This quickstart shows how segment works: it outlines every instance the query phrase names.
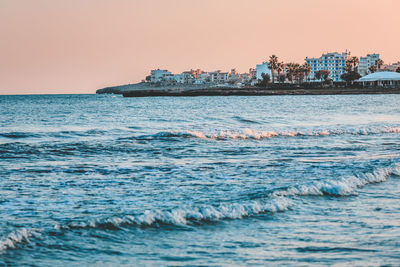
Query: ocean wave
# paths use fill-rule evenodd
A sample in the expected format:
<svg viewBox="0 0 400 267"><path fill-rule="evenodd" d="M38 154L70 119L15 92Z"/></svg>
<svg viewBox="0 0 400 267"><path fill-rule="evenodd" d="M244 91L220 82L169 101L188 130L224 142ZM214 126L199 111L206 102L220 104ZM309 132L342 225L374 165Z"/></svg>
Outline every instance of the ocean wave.
<svg viewBox="0 0 400 267"><path fill-rule="evenodd" d="M389 176L400 176L400 166L398 164L392 168L381 168L369 173L358 176L353 176L346 178L341 178L337 180L331 180L314 182L307 185L302 185L286 188L288 189L280 190L276 191L271 194L272 197L276 197L305 196L320 196L325 195L342 196L346 196L351 195L355 193L357 189L361 188L369 184L380 183L385 182Z"/></svg>
<svg viewBox="0 0 400 267"><path fill-rule="evenodd" d="M233 116L232 118L240 122L245 123L260 124L258 121L252 120L239 116Z"/></svg>
<svg viewBox="0 0 400 267"><path fill-rule="evenodd" d="M254 140L267 139L275 137L309 137L347 135L365 135L388 134L400 134L400 127L374 127L354 129L332 129L310 130L286 130L277 131L271 130L267 131L261 130L255 130L248 128L240 131L230 130L226 130L207 132L190 130L188 131L165 131L147 135L141 135L128 138L120 138L123 139L148 140L153 140L176 138L194 138L201 139L224 140L241 140L252 139ZM66 131L44 132L6 132L0 133L0 137L8 139L48 138L73 138L77 136L82 137L105 135L106 131L98 129L88 129L90 130L76 131Z"/></svg>
<svg viewBox="0 0 400 267"><path fill-rule="evenodd" d="M12 139L18 139L31 138L35 138L40 136L41 135L37 133L27 132L6 132L4 133L0 133L0 137Z"/></svg>
<svg viewBox="0 0 400 267"><path fill-rule="evenodd" d="M1 240L0 241L0 252L9 249L14 249L21 243L29 243L31 238L36 232L37 231L33 229L29 230L24 228L22 228L10 233L8 236Z"/></svg>
<svg viewBox="0 0 400 267"><path fill-rule="evenodd" d="M317 137L343 135L364 135L389 134L400 134L400 127L384 127L382 128L366 128L346 130L337 129L329 130L315 130L293 131L270 131L254 130L246 128L242 131L229 131L225 130L213 133L208 133L200 131L188 131L180 132L178 131L162 132L150 135L143 135L135 137L134 139L150 140L155 139L182 138L196 138L201 139L224 140L241 140L252 139L254 140L267 139L275 137Z"/></svg>
<svg viewBox="0 0 400 267"><path fill-rule="evenodd" d="M76 131L68 130L44 132L39 131L35 132L6 132L0 133L0 137L6 138L9 139L17 139L38 138L43 138L41 137L49 138L47 137L60 138L73 137L80 136L78 137L90 136L103 135L106 131L98 129L90 129L88 130Z"/></svg>
<svg viewBox="0 0 400 267"><path fill-rule="evenodd" d="M337 196L347 196L355 194L356 190L370 184L380 183L384 182L391 176L400 176L400 163L391 168L380 168L368 173L357 176L353 176L346 178L342 178L335 180L319 181L304 185L295 186L271 192L263 199L240 203L221 204L217 206L207 205L196 207L178 208L170 210L147 210L138 215L115 216L110 218L87 221L73 222L63 225L56 225L55 229L60 230L92 228L115 230L125 226L150 227L157 227L163 225L173 225L177 226L202 224L202 223L233 219L240 219L264 213L273 213L287 211L291 205L292 201L291 197L304 196L322 196L326 195Z"/></svg>
<svg viewBox="0 0 400 267"><path fill-rule="evenodd" d="M130 226L147 227L165 225L172 225L179 226L200 224L206 222L212 222L229 219L239 219L263 213L273 213L285 211L289 208L290 202L289 200L283 197L278 197L268 202L254 201L246 203L224 204L217 206L208 205L200 207L186 208L184 209L180 208L167 211L155 210L148 210L138 216L129 215L121 217L114 217L106 219L99 219L86 222L72 222L66 225L56 225L54 229L59 229L63 230L70 229L93 228L108 229L117 229L124 226Z"/></svg>
<svg viewBox="0 0 400 267"><path fill-rule="evenodd" d="M225 220L233 220L246 218L263 214L283 212L293 206L294 197L301 196L321 196L325 195L342 196L346 196L354 194L356 190L370 184L385 182L391 176L400 176L400 163L390 168L379 168L369 173L336 180L330 180L323 182L316 182L305 185L295 186L285 189L272 192L258 200L240 202L238 203L223 203L219 205L204 205L197 207L191 207L179 208L168 210L148 210L136 215L115 216L106 218L81 221L74 221L64 224L59 224L53 227L57 231L67 231L83 229L114 230L120 230L126 227L148 228L146 227L156 228L166 226L173 226L177 227L188 226L195 226ZM9 249L14 249L26 243L30 243L32 238L41 238L47 235L41 235L38 230L22 228L12 232L6 237L0 241L0 254ZM49 234L55 231L48 228Z"/></svg>

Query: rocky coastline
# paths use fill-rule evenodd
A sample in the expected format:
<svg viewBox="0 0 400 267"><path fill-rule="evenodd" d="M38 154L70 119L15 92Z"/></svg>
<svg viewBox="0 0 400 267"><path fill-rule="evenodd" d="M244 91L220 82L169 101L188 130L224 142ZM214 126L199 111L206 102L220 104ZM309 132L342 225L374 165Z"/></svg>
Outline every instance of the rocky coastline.
<svg viewBox="0 0 400 267"><path fill-rule="evenodd" d="M153 85L146 83L140 83L136 84L133 84L103 88L96 91L97 94L120 94L126 97L144 97L167 96L225 96L236 95L241 96L294 95L341 95L364 94L400 94L400 88L394 88L372 87L365 88L359 87L343 87L339 88L335 87L326 87L306 88L296 87L274 86L274 88L246 87L237 88L233 87L220 87L204 85Z"/></svg>

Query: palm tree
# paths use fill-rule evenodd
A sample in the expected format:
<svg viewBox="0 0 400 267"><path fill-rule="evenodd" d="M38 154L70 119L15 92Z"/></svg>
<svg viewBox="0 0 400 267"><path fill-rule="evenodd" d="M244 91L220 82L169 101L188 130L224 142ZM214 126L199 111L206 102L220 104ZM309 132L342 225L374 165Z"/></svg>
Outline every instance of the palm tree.
<svg viewBox="0 0 400 267"><path fill-rule="evenodd" d="M327 70L318 70L315 75L315 76L317 80L321 80L321 84L322 83L322 79L323 79L325 83L328 80L330 72Z"/></svg>
<svg viewBox="0 0 400 267"><path fill-rule="evenodd" d="M347 73L353 72L351 71L357 72L358 70L358 68L359 58L355 56L353 57L352 57L348 59L347 58L345 70Z"/></svg>
<svg viewBox="0 0 400 267"><path fill-rule="evenodd" d="M359 58L355 56L354 55L351 59L351 63L353 64L353 71L357 71L358 69Z"/></svg>
<svg viewBox="0 0 400 267"><path fill-rule="evenodd" d="M374 65L373 65L369 67L369 71L372 73L375 73L377 69L378 68Z"/></svg>
<svg viewBox="0 0 400 267"><path fill-rule="evenodd" d="M278 61L278 57L276 55L272 55L272 57L271 55L268 61L268 67L271 71L271 78L273 84L274 82L274 71L277 70Z"/></svg>
<svg viewBox="0 0 400 267"><path fill-rule="evenodd" d="M311 71L312 70L310 65L308 63L304 63L302 66L302 69L306 77L306 82L308 82L308 78L309 74Z"/></svg>
<svg viewBox="0 0 400 267"><path fill-rule="evenodd" d="M299 85L304 78L304 72L303 68L300 64L296 63L295 64L294 66L295 70L295 75L297 83L299 83Z"/></svg>
<svg viewBox="0 0 400 267"><path fill-rule="evenodd" d="M299 77L298 76L300 65L297 63L288 63L287 66L287 76L289 80L289 81L293 81L293 76Z"/></svg>
<svg viewBox="0 0 400 267"><path fill-rule="evenodd" d="M277 66L276 70L278 74L278 80L279 84L281 82L279 78L282 71L283 71L284 65L282 62L277 62Z"/></svg>
<svg viewBox="0 0 400 267"><path fill-rule="evenodd" d="M294 81L293 80L293 76L295 71L295 63L288 63L286 64L287 70L287 77L290 82Z"/></svg>
<svg viewBox="0 0 400 267"><path fill-rule="evenodd" d="M385 62L381 59L377 59L375 63L377 70L379 71L384 63Z"/></svg>
<svg viewBox="0 0 400 267"><path fill-rule="evenodd" d="M346 73L349 73L353 71L353 68L352 61L353 60L349 59L346 61L346 65L344 69Z"/></svg>

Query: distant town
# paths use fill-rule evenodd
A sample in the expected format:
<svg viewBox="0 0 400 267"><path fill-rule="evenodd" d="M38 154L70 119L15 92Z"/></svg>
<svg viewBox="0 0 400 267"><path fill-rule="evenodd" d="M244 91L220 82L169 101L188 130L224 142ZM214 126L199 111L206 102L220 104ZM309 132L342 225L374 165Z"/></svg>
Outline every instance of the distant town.
<svg viewBox="0 0 400 267"><path fill-rule="evenodd" d="M363 77L378 72L395 72L400 73L400 62L392 64L385 64L380 55L375 53L360 57L352 56L350 52L346 51L341 53L336 52L323 54L321 57L313 58L306 57L303 64L288 62L290 63L281 62L277 56L273 55L269 57L263 62L250 69L247 73L238 73L235 68L228 72L224 72L220 70L210 72L199 69L191 70L176 74L164 69L159 69L151 70L150 74L141 82L165 86L181 84L206 85L212 85L216 87L231 87L262 86L271 83L288 83L292 84L311 83L351 83L358 80Z"/></svg>

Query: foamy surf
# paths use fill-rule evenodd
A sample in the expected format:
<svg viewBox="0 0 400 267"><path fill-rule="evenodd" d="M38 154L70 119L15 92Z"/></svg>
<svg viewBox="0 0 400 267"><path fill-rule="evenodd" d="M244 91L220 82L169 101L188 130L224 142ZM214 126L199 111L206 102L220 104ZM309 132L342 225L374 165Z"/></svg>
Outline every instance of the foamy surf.
<svg viewBox="0 0 400 267"><path fill-rule="evenodd" d="M244 140L249 139L256 140L267 139L275 137L318 137L344 135L366 135L389 134L400 134L400 127L387 127L379 128L369 127L371 128L349 129L331 129L313 130L295 131L291 130L283 131L265 131L246 128L242 131L235 131L223 130L216 132L210 133L199 131L187 131L181 132L177 131L165 132L161 132L156 134L136 137L139 139L149 139L147 140L165 138L192 138L216 140Z"/></svg>
<svg viewBox="0 0 400 267"><path fill-rule="evenodd" d="M337 180L330 180L314 182L307 185L301 185L288 188L288 189L276 191L271 194L274 197L279 196L283 196L287 197L292 196L316 196L329 195L344 196L351 195L355 193L357 189L361 188L369 184L380 183L385 182L389 176L400 176L400 166L397 165L392 168L380 168L370 173L365 174L357 176L353 176L346 178L341 178Z"/></svg>
<svg viewBox="0 0 400 267"><path fill-rule="evenodd" d="M179 208L167 211L157 210L147 210L142 214L136 216L130 215L99 220L94 220L87 222L73 222L66 225L58 225L54 227L58 230L63 229L98 228L117 228L125 226L130 226L147 227L163 225L172 225L179 226L200 224L206 222L214 222L222 220L239 219L263 213L274 213L286 211L289 207L291 201L283 197L278 197L267 202L261 201L254 201L246 203L222 204L218 206L206 205L201 207L185 208Z"/></svg>
<svg viewBox="0 0 400 267"><path fill-rule="evenodd" d="M379 168L372 172L356 176L334 180L328 180L324 182L316 182L309 184L296 186L283 190L279 190L271 193L267 199L263 199L238 203L229 203L217 205L205 205L198 207L194 207L178 208L170 210L147 210L140 214L136 215L116 216L109 218L68 223L54 226L55 230L60 231L66 231L76 229L84 229L89 228L105 230L118 230L124 227L159 227L163 225L184 226L190 226L203 224L209 222L216 222L224 220L237 220L262 214L283 212L294 206L292 197L303 196L321 196L325 195L346 196L356 193L356 190L370 184L385 182L391 176L400 176L400 163L391 168ZM25 243L29 243L31 238L36 236L38 232L34 229L28 230L23 228L9 234L9 235L0 241L0 253L9 249L15 249L20 244Z"/></svg>
<svg viewBox="0 0 400 267"><path fill-rule="evenodd" d="M0 253L8 249L14 249L21 243L26 243L30 242L30 237L34 236L35 230L30 230L23 228L10 233L9 233L7 237L6 237L0 241Z"/></svg>
<svg viewBox="0 0 400 267"><path fill-rule="evenodd" d="M228 220L241 219L265 213L273 213L282 212L288 210L292 204L290 197L305 196L321 196L325 195L342 196L346 196L355 194L357 190L370 184L385 182L391 176L400 176L400 165L398 164L391 168L380 168L370 173L362 174L358 176L353 176L336 180L319 181L304 185L295 186L282 190L278 190L271 193L267 199L262 199L249 202L224 204L216 206L206 205L199 207L178 208L164 211L160 210L147 210L138 215L131 215L86 221L76 222L72 222L65 225L56 225L55 230L62 230L88 228L115 229L126 226L148 227L164 225L172 225L179 226L200 224L206 222L214 222L224 220Z"/></svg>

